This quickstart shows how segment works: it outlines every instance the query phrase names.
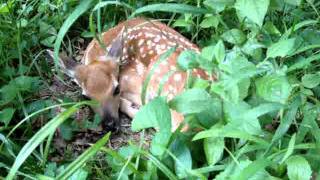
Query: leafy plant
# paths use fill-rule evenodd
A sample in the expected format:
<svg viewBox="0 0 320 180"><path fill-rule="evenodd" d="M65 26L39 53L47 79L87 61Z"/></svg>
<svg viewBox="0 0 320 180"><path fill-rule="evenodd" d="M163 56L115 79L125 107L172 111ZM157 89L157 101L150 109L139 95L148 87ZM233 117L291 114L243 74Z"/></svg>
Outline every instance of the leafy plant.
<svg viewBox="0 0 320 180"><path fill-rule="evenodd" d="M20 1L0 2L0 67L4 70L0 72L0 177L14 178L41 179L59 178L66 179L157 179L304 179L317 178L320 170L318 153L320 140L319 119L320 110L319 103L320 94L319 61L320 57L319 2L310 0L255 0L155 1L134 0L122 1L48 1L44 0ZM55 153L56 148L52 143L57 128L63 129L61 123L68 119L74 121L72 114L78 110L80 105L93 104L88 102L70 103L69 94L56 95L49 85L53 79L63 79L55 71L51 72L44 56L45 49L54 47L56 57L61 49L65 49L68 54L75 54L77 38L80 37L88 41L93 37L99 38L101 32L107 30L122 21L138 16L143 16L160 19L180 32L201 47L201 54L188 50L181 53L177 60L177 68L189 74L196 68L201 68L215 79L207 80L190 76L184 91L169 101L161 93L161 86L157 98L145 103L149 80L160 62L164 61L175 49L171 49L162 56L152 69L143 85L142 100L144 104L133 120L131 127L133 131L139 132L141 139L139 143L131 142L117 150L102 146L109 140L109 133L77 158L64 159L60 162L53 162L49 157ZM185 120L175 132L171 132L171 109L183 114ZM144 137L149 128L154 128L158 131L152 135L151 143ZM97 127L100 121L94 118L83 126L88 128ZM184 125L188 125L188 131L180 132ZM54 109L59 107L62 112L57 114ZM42 96L43 92L49 92L50 96ZM49 110L50 114L41 113ZM169 71L167 77L173 74ZM162 82L166 82L165 76Z"/></svg>

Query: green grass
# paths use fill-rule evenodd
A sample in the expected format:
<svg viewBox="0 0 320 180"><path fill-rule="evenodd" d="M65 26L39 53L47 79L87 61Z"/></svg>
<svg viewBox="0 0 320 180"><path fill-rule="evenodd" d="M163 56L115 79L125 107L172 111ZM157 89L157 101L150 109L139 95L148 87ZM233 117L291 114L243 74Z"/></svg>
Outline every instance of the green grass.
<svg viewBox="0 0 320 180"><path fill-rule="evenodd" d="M0 104L0 178L37 179L232 179L300 179L319 179L320 165L319 150L320 138L319 120L320 108L320 24L320 2L313 0L218 0L148 1L144 0L108 1L96 0L88 1L32 0L28 1L10 0L0 3ZM59 154L57 144L53 142L58 136L71 143L80 130L96 128L100 122L98 117L85 118L82 126L76 123L76 114L83 105L93 105L95 102L81 101L79 93L54 91L51 86L57 81L70 86L68 80L64 80L55 65L48 61L44 51L49 48L55 50L55 54L62 50L74 56L78 53L79 41L83 47L94 37L99 38L99 33L107 30L122 21L137 16L160 19L190 39L202 48L201 55L188 51L182 53L178 60L178 66L181 70L189 72L194 68L201 68L217 77L217 81L210 81L189 77L188 84L183 93L168 102L161 96L144 105L132 122L132 130L141 132L141 143L130 142L116 151L105 146L109 138L109 132L96 142L90 142L89 146L82 154L66 147L59 161L52 159ZM173 109L183 114L190 128L188 132L171 132L169 109ZM150 147L146 146L145 134L151 126L160 129L153 136ZM143 85L142 100L147 92L148 80ZM169 72L163 79L163 83L173 72ZM159 61L166 60L165 54Z"/></svg>

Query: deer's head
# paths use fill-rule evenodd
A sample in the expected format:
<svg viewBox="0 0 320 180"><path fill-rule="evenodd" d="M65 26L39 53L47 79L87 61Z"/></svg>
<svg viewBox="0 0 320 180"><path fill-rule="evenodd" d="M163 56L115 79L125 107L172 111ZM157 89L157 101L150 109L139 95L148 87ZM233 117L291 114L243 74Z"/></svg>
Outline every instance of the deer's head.
<svg viewBox="0 0 320 180"><path fill-rule="evenodd" d="M82 89L83 94L88 97L99 102L99 107L94 108L95 112L100 114L104 123L109 128L114 130L118 128L119 122L120 89L118 79L120 58L122 54L123 44L121 36L118 36L111 45L109 50L105 53L105 57L101 60L92 60L86 65L82 64L78 64L70 58L62 57L60 55L60 64L62 71L71 77ZM53 53L48 52L52 57Z"/></svg>

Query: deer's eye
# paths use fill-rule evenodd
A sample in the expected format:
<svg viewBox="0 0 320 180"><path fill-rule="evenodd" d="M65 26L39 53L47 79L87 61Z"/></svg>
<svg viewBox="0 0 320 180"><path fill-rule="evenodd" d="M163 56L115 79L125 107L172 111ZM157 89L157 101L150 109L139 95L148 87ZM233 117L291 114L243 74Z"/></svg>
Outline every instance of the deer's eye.
<svg viewBox="0 0 320 180"><path fill-rule="evenodd" d="M120 88L118 84L114 89L113 94L113 96L115 96L119 94L120 92Z"/></svg>

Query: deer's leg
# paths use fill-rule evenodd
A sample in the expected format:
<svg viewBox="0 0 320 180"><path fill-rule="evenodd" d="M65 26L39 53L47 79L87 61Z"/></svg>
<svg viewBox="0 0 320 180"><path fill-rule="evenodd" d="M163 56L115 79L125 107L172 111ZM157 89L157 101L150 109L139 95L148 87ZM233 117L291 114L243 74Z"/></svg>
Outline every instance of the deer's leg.
<svg viewBox="0 0 320 180"><path fill-rule="evenodd" d="M133 118L138 111L139 109L139 107L135 106L134 103L133 103L130 101L124 98L121 98L120 103L120 108L121 112L125 113L126 114L131 118Z"/></svg>
<svg viewBox="0 0 320 180"><path fill-rule="evenodd" d="M172 127L171 131L174 132L184 120L184 116L176 111L172 110L169 111L171 111ZM181 131L183 132L188 130L188 125L184 125L186 126L182 127Z"/></svg>

